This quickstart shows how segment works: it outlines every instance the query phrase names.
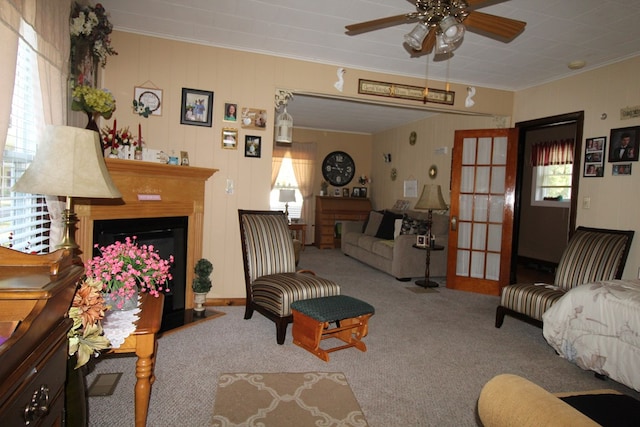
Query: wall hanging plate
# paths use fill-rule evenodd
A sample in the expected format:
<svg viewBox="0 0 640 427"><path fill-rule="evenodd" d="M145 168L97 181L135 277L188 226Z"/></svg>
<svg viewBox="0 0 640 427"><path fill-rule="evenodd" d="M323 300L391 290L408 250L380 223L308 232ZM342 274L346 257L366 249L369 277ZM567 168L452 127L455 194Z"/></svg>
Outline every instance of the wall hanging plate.
<svg viewBox="0 0 640 427"><path fill-rule="evenodd" d="M410 145L415 145L417 140L417 133L414 131L413 130L410 134L409 141Z"/></svg>
<svg viewBox="0 0 640 427"><path fill-rule="evenodd" d="M397 170L396 168L392 168L390 173L390 177L392 181L395 181L397 177Z"/></svg>
<svg viewBox="0 0 640 427"><path fill-rule="evenodd" d="M433 179L435 179L437 175L438 171L437 167L436 165L432 165L429 169L428 173L430 178Z"/></svg>

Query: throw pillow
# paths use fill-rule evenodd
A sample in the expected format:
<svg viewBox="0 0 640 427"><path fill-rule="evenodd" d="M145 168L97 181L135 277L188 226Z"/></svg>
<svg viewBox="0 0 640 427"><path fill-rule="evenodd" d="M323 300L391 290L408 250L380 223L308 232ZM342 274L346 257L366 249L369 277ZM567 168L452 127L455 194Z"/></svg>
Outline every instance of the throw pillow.
<svg viewBox="0 0 640 427"><path fill-rule="evenodd" d="M640 419L640 401L626 395L610 394L595 394L591 395L578 395L563 397L559 398L602 426L614 426L618 427L629 426L637 426Z"/></svg>
<svg viewBox="0 0 640 427"><path fill-rule="evenodd" d="M375 237L387 240L394 240L395 222L396 219L402 219L402 215L393 213L389 211L385 211L382 220L378 229L375 235Z"/></svg>
<svg viewBox="0 0 640 427"><path fill-rule="evenodd" d="M405 213L402 219L402 223L401 230L400 234L413 234L426 235L428 229L426 220L419 219L411 217Z"/></svg>
<svg viewBox="0 0 640 427"><path fill-rule="evenodd" d="M375 211L371 211L367 222L364 230L364 234L370 236L375 236L379 228L383 218L383 213Z"/></svg>

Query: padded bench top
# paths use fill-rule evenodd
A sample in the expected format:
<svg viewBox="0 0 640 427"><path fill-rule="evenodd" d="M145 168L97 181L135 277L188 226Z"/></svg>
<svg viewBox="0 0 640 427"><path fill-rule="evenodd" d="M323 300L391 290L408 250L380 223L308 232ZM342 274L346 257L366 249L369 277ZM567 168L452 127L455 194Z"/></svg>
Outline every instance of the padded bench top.
<svg viewBox="0 0 640 427"><path fill-rule="evenodd" d="M332 296L300 300L291 303L291 309L295 310L321 322L330 322L357 317L366 314L374 314L374 307L367 303L358 299L344 295L337 295Z"/></svg>

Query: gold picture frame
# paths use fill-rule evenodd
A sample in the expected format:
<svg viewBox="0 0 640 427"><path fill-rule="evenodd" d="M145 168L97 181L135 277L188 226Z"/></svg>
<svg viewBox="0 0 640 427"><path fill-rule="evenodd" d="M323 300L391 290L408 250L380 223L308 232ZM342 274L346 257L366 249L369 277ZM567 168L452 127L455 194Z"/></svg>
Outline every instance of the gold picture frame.
<svg viewBox="0 0 640 427"><path fill-rule="evenodd" d="M234 128L223 128L221 138L221 145L223 149L237 149L238 143L238 129Z"/></svg>

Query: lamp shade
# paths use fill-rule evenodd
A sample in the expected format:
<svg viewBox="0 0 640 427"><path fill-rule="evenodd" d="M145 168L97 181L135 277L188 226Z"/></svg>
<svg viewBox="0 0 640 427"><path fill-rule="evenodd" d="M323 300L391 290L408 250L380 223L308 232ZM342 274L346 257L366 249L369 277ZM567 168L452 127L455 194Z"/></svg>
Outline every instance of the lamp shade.
<svg viewBox="0 0 640 427"><path fill-rule="evenodd" d="M76 127L60 126L48 126L45 131L45 136L39 145L34 159L28 168L11 190L18 192L58 196L97 198L116 198L121 197L121 193L113 182L105 164L97 132Z"/></svg>
<svg viewBox="0 0 640 427"><path fill-rule="evenodd" d="M448 208L444 200L441 189L441 185L427 184L429 185L424 185L422 193L418 201L414 207L414 209L423 210L444 210Z"/></svg>
<svg viewBox="0 0 640 427"><path fill-rule="evenodd" d="M281 189L279 192L279 202L284 203L294 202L296 201L295 194L295 190L293 189Z"/></svg>

